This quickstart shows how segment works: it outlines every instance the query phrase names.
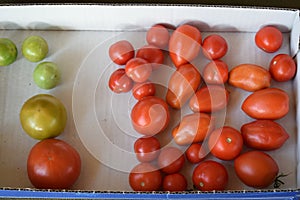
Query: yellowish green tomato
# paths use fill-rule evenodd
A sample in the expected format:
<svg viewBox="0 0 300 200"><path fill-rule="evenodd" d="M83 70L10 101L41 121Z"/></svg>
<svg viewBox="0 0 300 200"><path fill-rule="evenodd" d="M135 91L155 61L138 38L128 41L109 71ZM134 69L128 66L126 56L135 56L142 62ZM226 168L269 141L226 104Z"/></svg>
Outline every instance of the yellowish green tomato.
<svg viewBox="0 0 300 200"><path fill-rule="evenodd" d="M35 69L33 73L33 78L36 85L43 89L51 89L53 88L59 83L60 79L60 72L57 65L55 63L51 62L41 62L43 63L38 64Z"/></svg>
<svg viewBox="0 0 300 200"><path fill-rule="evenodd" d="M7 38L0 38L0 66L6 66L12 64L17 58L18 53L16 45L9 39Z"/></svg>
<svg viewBox="0 0 300 200"><path fill-rule="evenodd" d="M34 35L28 37L23 41L22 48L22 52L24 57L28 60L32 62L38 62L42 60L47 56L48 52L48 45L45 39L40 36L36 36Z"/></svg>

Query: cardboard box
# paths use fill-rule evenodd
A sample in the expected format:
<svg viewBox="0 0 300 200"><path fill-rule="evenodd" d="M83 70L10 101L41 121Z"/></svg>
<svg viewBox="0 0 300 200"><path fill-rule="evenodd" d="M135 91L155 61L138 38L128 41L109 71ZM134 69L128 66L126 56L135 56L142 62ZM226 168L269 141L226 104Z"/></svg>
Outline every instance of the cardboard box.
<svg viewBox="0 0 300 200"><path fill-rule="evenodd" d="M294 80L281 84L272 81L272 86L283 88L291 97L289 115L277 121L290 133L290 138L280 150L268 152L278 163L281 172L289 173L280 189L269 188L258 190L245 186L236 176L233 169L233 162L220 161L225 165L229 173L229 181L228 190L221 192L217 191L209 192L190 191L181 193L159 192L133 192L128 183L128 173L133 166L138 163L133 152L133 143L140 135L131 128L129 115L130 109L136 102L130 94L113 95L107 86L109 75L116 67L108 58L108 49L111 44L121 39L129 39L136 49L146 44L145 35L147 29L155 23L164 23L176 26L183 23L191 23L201 29L203 38L212 33L218 33L226 39L229 45L229 51L223 59L230 68L242 63L252 63L266 67L276 53L287 53L295 57L295 61L300 60L298 51L300 27L299 10L293 9L234 7L191 5L138 5L65 4L61 5L0 5L0 37L8 37L16 43L19 53L17 61L11 65L0 68L0 197L10 197L85 198L138 198L142 199L153 198L218 198L241 199L261 198L296 199L300 197L299 187L300 183L299 170L299 131L297 126L300 112L298 107L299 91L299 72ZM23 103L30 97L39 93L49 93L59 98L67 108L68 120L66 129L59 137L74 146L80 153L82 161L82 172L78 180L70 190L38 190L33 188L27 176L26 167L27 156L31 148L37 141L27 136L20 126L18 114ZM48 91L40 89L32 81L32 73L36 65L26 60L21 54L21 44L26 37L33 34L42 36L48 41L50 52L45 60L55 62L61 67L62 81L58 87ZM268 54L258 49L254 42L254 34L264 25L276 25L283 32L284 42L279 52ZM229 87L231 98L223 123L239 129L242 124L252 120L241 111L240 106L243 100L250 93ZM191 112L186 108L179 112L171 111L175 118L161 137L163 144L173 144L168 133L183 115ZM151 78L162 86L158 94L163 97L170 70L163 70L153 74ZM193 189L190 175L194 165L187 165L182 171L188 179L189 189ZM209 61L200 57L197 61L201 68ZM166 65L171 65L170 60L166 60Z"/></svg>

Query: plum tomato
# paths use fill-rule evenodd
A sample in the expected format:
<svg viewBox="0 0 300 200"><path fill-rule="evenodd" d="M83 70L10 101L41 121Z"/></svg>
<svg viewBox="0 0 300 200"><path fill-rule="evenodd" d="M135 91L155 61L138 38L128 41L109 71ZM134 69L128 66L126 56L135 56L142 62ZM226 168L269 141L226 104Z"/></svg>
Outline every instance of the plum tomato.
<svg viewBox="0 0 300 200"><path fill-rule="evenodd" d="M214 156L222 160L232 160L238 156L242 150L243 146L243 138L240 132L237 130L233 128L228 126L224 126L215 130L211 133L209 137L208 144L210 151Z"/></svg>
<svg viewBox="0 0 300 200"><path fill-rule="evenodd" d="M185 162L185 159L184 154L179 148L171 146L167 146L167 147L162 148L157 160L158 165L161 171L168 174L171 174L179 172L183 167Z"/></svg>
<svg viewBox="0 0 300 200"><path fill-rule="evenodd" d="M265 26L258 30L258 31L255 35L255 42L257 46L258 47L264 51L268 53L272 53L275 52L282 46L283 38L281 31L277 28L273 26Z"/></svg>
<svg viewBox="0 0 300 200"><path fill-rule="evenodd" d="M135 99L140 100L145 97L148 96L154 96L156 92L155 84L151 82L147 81L143 83L135 83L132 89L132 92Z"/></svg>
<svg viewBox="0 0 300 200"><path fill-rule="evenodd" d="M23 41L22 46L22 53L24 57L28 60L32 62L38 62L42 60L47 56L49 49L48 44L46 40L40 36L32 35L34 36L29 36Z"/></svg>
<svg viewBox="0 0 300 200"><path fill-rule="evenodd" d="M57 86L60 81L60 72L58 67L57 64L56 64L52 62L41 62L43 63L39 63L34 70L33 75L33 79L36 85L41 88L44 89L51 89Z"/></svg>
<svg viewBox="0 0 300 200"><path fill-rule="evenodd" d="M209 152L205 149L205 146L199 143L192 143L188 148L185 153L186 157L189 162L195 164L193 163L198 163L203 160L204 160L206 156L207 156Z"/></svg>
<svg viewBox="0 0 300 200"><path fill-rule="evenodd" d="M133 85L133 81L126 75L125 69L121 68L116 70L110 75L110 78L108 83L110 90L116 93L124 93L128 92L132 89Z"/></svg>
<svg viewBox="0 0 300 200"><path fill-rule="evenodd" d="M207 64L204 68L203 73L203 77L204 81L208 84L223 84L227 82L229 76L228 71L228 66L224 61L220 60L213 60Z"/></svg>
<svg viewBox="0 0 300 200"><path fill-rule="evenodd" d="M250 151L242 154L237 157L234 161L234 169L237 175L242 182L247 185L251 187L258 188L265 188L272 184L276 178L279 171L278 165L277 164L275 160L269 155L261 151L255 151L257 150L253 151Z"/></svg>
<svg viewBox="0 0 300 200"><path fill-rule="evenodd" d="M164 26L159 24L155 24L147 31L146 36L146 40L148 44L153 45L161 49L163 49L168 46L170 36L169 33L168 29Z"/></svg>
<svg viewBox="0 0 300 200"><path fill-rule="evenodd" d="M260 90L254 92L247 97L242 104L241 108L247 115L253 118L258 119L269 119L274 120L279 119L285 116L289 111L289 97L287 93L281 89L277 88L268 88Z"/></svg>
<svg viewBox="0 0 300 200"><path fill-rule="evenodd" d="M136 154L137 159L141 162L150 162L156 159L158 156L160 152L160 143L158 139L154 137L141 137L136 140L134 144L134 151Z"/></svg>
<svg viewBox="0 0 300 200"><path fill-rule="evenodd" d="M258 120L244 124L241 128L241 132L243 137L243 140L246 146L259 150L272 150L280 148L285 142L289 137L289 135L282 126L278 123L274 121L270 120Z"/></svg>
<svg viewBox="0 0 300 200"><path fill-rule="evenodd" d="M146 45L141 48L137 50L136 57L141 58L149 62L152 66L152 70L154 70L159 69L162 64L163 64L164 60L164 54L162 50L155 46L151 45Z"/></svg>
<svg viewBox="0 0 300 200"><path fill-rule="evenodd" d="M63 132L67 122L67 113L65 107L61 101L57 98L51 95L47 94L38 94L28 99L23 105L20 112L20 120L23 130L31 137L35 139L42 140L47 138L51 138L55 137L59 135Z"/></svg>
<svg viewBox="0 0 300 200"><path fill-rule="evenodd" d="M161 132L166 129L169 123L170 119L170 115L168 106L164 100L158 97L152 96L147 96L149 97L145 97L139 101L135 104L131 111L131 121L134 129L139 133L143 135L150 136L152 136Z"/></svg>
<svg viewBox="0 0 300 200"><path fill-rule="evenodd" d="M227 53L228 49L228 45L226 40L220 35L216 34L213 34L208 36L203 40L202 49L203 53L205 57L211 60L219 59L223 57Z"/></svg>
<svg viewBox="0 0 300 200"><path fill-rule="evenodd" d="M130 77L134 82L138 82L139 83L147 81L150 76L152 72L152 67L151 63L150 63L144 59L140 58L133 58L127 62L125 66L125 71L128 77Z"/></svg>
<svg viewBox="0 0 300 200"><path fill-rule="evenodd" d="M57 139L46 139L39 142L33 146L29 154L27 161L27 173L29 178L31 182L36 188L43 189L68 189L75 183L79 176L81 171L81 161L80 156L77 151L69 144L61 140Z"/></svg>
<svg viewBox="0 0 300 200"><path fill-rule="evenodd" d="M296 72L296 64L292 57L290 55L286 54L277 54L271 61L269 67L269 71L273 79L279 82L284 82L290 80L295 76Z"/></svg>
<svg viewBox="0 0 300 200"><path fill-rule="evenodd" d="M135 53L134 49L132 45L129 41L125 40L121 40L117 42L116 42L109 47L109 56L111 60L115 63L119 65L125 65L129 60L133 58Z"/></svg>
<svg viewBox="0 0 300 200"><path fill-rule="evenodd" d="M243 89L247 91L251 91L251 92L259 90L265 88L270 87L271 83L271 75L268 70L258 65L250 64L241 64L239 65L234 67L229 73L229 81L228 81L232 86L237 87Z"/></svg>
<svg viewBox="0 0 300 200"><path fill-rule="evenodd" d="M134 191L155 191L159 190L162 184L162 176L160 171L153 165L149 163L139 163L130 171L129 176L129 183L131 187Z"/></svg>
<svg viewBox="0 0 300 200"><path fill-rule="evenodd" d="M175 173L173 174L169 174L164 177L163 180L162 184L164 192L165 191L169 191L173 192L178 191L185 191L187 188L187 181L185 177L185 176L180 173Z"/></svg>
<svg viewBox="0 0 300 200"><path fill-rule="evenodd" d="M221 163L211 160L207 160L198 164L194 169L192 177L193 183L196 188L202 191L223 190L225 190L227 186L228 182L228 173L226 169Z"/></svg>
<svg viewBox="0 0 300 200"><path fill-rule="evenodd" d="M171 36L169 42L169 54L173 63L174 63L175 67L178 67L184 64L190 63L191 61L197 57L200 51L201 44L202 40L202 37L200 31L195 27L187 24L183 24L176 28L176 29Z"/></svg>
<svg viewBox="0 0 300 200"><path fill-rule="evenodd" d="M7 38L0 38L0 66L7 66L11 64L16 61L18 53L17 48L13 41Z"/></svg>

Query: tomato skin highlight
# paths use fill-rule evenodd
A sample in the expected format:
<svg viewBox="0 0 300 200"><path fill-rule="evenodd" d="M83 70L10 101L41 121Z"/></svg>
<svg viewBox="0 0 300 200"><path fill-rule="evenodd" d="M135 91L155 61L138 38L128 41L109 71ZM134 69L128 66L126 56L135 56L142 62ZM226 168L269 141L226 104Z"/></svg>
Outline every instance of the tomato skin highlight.
<svg viewBox="0 0 300 200"><path fill-rule="evenodd" d="M283 38L282 34L280 31L280 30L273 26L265 26L258 31L255 36L255 42L258 47L264 51L268 53L272 53L277 51L282 46Z"/></svg>
<svg viewBox="0 0 300 200"><path fill-rule="evenodd" d="M136 154L137 159L141 162L150 162L156 159L158 156L160 152L160 143L158 139L154 137L142 137L138 139L137 139L134 144L134 150Z"/></svg>
<svg viewBox="0 0 300 200"><path fill-rule="evenodd" d="M110 90L116 93L124 93L128 92L132 89L133 85L133 81L126 75L125 69L121 68L116 70L110 75L110 78L108 83Z"/></svg>
<svg viewBox="0 0 300 200"><path fill-rule="evenodd" d="M175 174L170 174L166 175L163 179L163 183L162 183L164 192L165 191L172 191L170 192L179 191L185 191L187 188L187 181L185 177L180 173L173 173Z"/></svg>
<svg viewBox="0 0 300 200"><path fill-rule="evenodd" d="M121 40L111 45L109 49L109 56L113 62L119 65L125 65L129 60L133 58L135 53L132 45L129 41L125 40Z"/></svg>
<svg viewBox="0 0 300 200"><path fill-rule="evenodd" d="M274 57L273 58L270 63L269 68L270 73L273 79L279 82L283 82L288 81L295 77L296 71L297 69L296 64L292 57L287 54L279 54Z"/></svg>
<svg viewBox="0 0 300 200"><path fill-rule="evenodd" d="M221 36L217 34L213 34L208 36L203 40L203 41L202 47L203 53L205 57L211 60L219 59L223 57L227 53L228 49L228 45L225 39Z"/></svg>
<svg viewBox="0 0 300 200"><path fill-rule="evenodd" d="M185 161L184 153L179 149L177 147L170 146L162 148L157 160L158 166L159 166L161 171L165 173L170 174L177 173L183 168Z"/></svg>

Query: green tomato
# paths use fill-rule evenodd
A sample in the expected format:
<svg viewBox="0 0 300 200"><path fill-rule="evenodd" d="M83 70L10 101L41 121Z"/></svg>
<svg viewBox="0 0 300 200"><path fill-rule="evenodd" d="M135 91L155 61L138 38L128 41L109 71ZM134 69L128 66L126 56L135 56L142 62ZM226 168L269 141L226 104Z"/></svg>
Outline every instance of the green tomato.
<svg viewBox="0 0 300 200"><path fill-rule="evenodd" d="M39 64L38 64L33 73L33 78L36 85L43 89L51 89L53 88L59 83L60 79L60 72L56 64L52 62L43 62Z"/></svg>
<svg viewBox="0 0 300 200"><path fill-rule="evenodd" d="M20 113L20 120L23 130L30 136L35 139L41 140L49 138L53 138L61 134L64 130L66 125L67 119L67 113L65 108L61 101L55 97L51 95L47 94L39 94L32 97L25 102L22 107Z"/></svg>
<svg viewBox="0 0 300 200"><path fill-rule="evenodd" d="M24 41L22 45L22 52L24 57L28 60L32 62L38 62L42 60L47 56L48 52L48 45L46 41L46 40L39 36L28 36Z"/></svg>
<svg viewBox="0 0 300 200"><path fill-rule="evenodd" d="M5 66L9 65L14 62L17 58L18 53L16 45L9 39L7 38L0 38L0 66Z"/></svg>

